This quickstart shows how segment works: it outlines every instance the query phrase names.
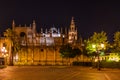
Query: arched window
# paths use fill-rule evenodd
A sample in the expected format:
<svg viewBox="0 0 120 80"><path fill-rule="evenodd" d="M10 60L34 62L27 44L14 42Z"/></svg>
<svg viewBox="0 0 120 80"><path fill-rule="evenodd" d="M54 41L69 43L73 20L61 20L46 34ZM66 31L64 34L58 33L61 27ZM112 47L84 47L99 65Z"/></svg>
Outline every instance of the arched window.
<svg viewBox="0 0 120 80"><path fill-rule="evenodd" d="M25 32L21 32L20 35L20 37L25 37L26 36Z"/></svg>

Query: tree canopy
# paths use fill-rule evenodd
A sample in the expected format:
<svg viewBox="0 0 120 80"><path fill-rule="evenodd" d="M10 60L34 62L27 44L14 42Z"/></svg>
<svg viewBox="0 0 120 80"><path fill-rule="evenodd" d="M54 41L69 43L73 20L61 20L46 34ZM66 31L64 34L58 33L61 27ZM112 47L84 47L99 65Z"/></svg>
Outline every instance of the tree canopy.
<svg viewBox="0 0 120 80"><path fill-rule="evenodd" d="M68 44L66 45L62 45L59 51L61 56L61 57L66 58L73 58L81 54L81 52L79 48L73 48Z"/></svg>
<svg viewBox="0 0 120 80"><path fill-rule="evenodd" d="M10 56L9 54L10 58L10 65L13 65L13 54L17 53L21 48L20 41L19 37L18 37L14 31L12 29L8 28L4 33L4 35L7 40L7 44L10 48Z"/></svg>
<svg viewBox="0 0 120 80"><path fill-rule="evenodd" d="M13 48L14 52L18 52L16 51L20 50L20 41L18 35L16 35L16 32L9 28L4 32L4 36L7 38L8 42L9 43L10 43Z"/></svg>
<svg viewBox="0 0 120 80"><path fill-rule="evenodd" d="M120 53L120 32L118 30L114 35L114 42L112 47L112 51L118 53Z"/></svg>
<svg viewBox="0 0 120 80"><path fill-rule="evenodd" d="M102 49L101 44L104 44L104 50L108 44L106 33L103 31L102 31L99 33L94 32L94 33L89 39L84 41L86 45L86 50L88 55L93 56L95 55L95 53L93 53L99 49ZM93 48L93 46L94 46L94 47ZM95 47L97 48L94 48Z"/></svg>

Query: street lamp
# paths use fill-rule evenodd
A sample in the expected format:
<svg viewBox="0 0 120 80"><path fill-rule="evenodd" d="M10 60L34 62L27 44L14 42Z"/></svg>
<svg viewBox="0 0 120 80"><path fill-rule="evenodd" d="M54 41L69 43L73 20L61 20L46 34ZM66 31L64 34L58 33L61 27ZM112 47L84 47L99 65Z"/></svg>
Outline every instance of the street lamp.
<svg viewBox="0 0 120 80"><path fill-rule="evenodd" d="M101 45L92 45L93 48L95 48L97 55L97 60L98 58L97 62L98 61L97 69L100 70L101 70L100 63L100 50L103 49L105 48L103 47L105 47L103 43L99 44Z"/></svg>

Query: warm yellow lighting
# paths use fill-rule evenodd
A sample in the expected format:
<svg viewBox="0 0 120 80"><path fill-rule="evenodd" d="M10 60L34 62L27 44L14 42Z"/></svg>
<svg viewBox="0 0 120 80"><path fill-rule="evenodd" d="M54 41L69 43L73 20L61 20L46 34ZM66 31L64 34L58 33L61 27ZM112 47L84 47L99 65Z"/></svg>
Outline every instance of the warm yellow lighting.
<svg viewBox="0 0 120 80"><path fill-rule="evenodd" d="M63 35L63 38L65 38L65 35Z"/></svg>
<svg viewBox="0 0 120 80"><path fill-rule="evenodd" d="M5 55L8 56L8 54Z"/></svg>
<svg viewBox="0 0 120 80"><path fill-rule="evenodd" d="M110 61L114 61L118 62L119 60L119 58L117 57L112 57L114 58L109 58Z"/></svg>
<svg viewBox="0 0 120 80"><path fill-rule="evenodd" d="M2 54L3 57L7 57L8 56L7 51L5 47L4 48L3 46L1 50Z"/></svg>
<svg viewBox="0 0 120 80"><path fill-rule="evenodd" d="M96 45L93 44L92 47L95 48L96 48Z"/></svg>
<svg viewBox="0 0 120 80"><path fill-rule="evenodd" d="M5 50L5 47L3 47L3 50Z"/></svg>
<svg viewBox="0 0 120 80"><path fill-rule="evenodd" d="M4 53L1 54L4 55Z"/></svg>
<svg viewBox="0 0 120 80"><path fill-rule="evenodd" d="M4 46L1 50L3 52L7 52L7 51Z"/></svg>
<svg viewBox="0 0 120 80"><path fill-rule="evenodd" d="M102 49L106 46L102 43L100 45L96 45L94 44L93 43L92 48L96 49L95 48L98 50Z"/></svg>
<svg viewBox="0 0 120 80"><path fill-rule="evenodd" d="M95 62L98 62L98 59L95 58Z"/></svg>
<svg viewBox="0 0 120 80"><path fill-rule="evenodd" d="M7 52L6 48L5 50L5 54Z"/></svg>
<svg viewBox="0 0 120 80"><path fill-rule="evenodd" d="M6 57L6 55L3 56Z"/></svg>
<svg viewBox="0 0 120 80"><path fill-rule="evenodd" d="M104 44L102 42L101 47L102 48L104 48Z"/></svg>
<svg viewBox="0 0 120 80"><path fill-rule="evenodd" d="M1 51L3 52L4 50L2 47Z"/></svg>

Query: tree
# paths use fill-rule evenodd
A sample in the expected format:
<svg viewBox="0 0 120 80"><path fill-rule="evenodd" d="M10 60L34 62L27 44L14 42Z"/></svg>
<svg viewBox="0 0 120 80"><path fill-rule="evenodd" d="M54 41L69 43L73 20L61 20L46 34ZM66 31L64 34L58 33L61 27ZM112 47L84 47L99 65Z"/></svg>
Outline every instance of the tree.
<svg viewBox="0 0 120 80"><path fill-rule="evenodd" d="M77 57L77 60L79 55L81 55L81 50L78 48L73 48L68 44L64 45L62 45L59 51L60 52L60 56L63 58L69 59L69 63L70 62L70 58L72 58ZM68 62L67 63L68 65Z"/></svg>
<svg viewBox="0 0 120 80"><path fill-rule="evenodd" d="M100 49L101 51L102 48L100 46L101 43L105 45L105 47L104 47L105 49L108 44L106 33L103 31L102 31L99 33L94 32L94 33L89 39L84 41L86 45L86 49L88 56L91 56L92 57L96 55L95 52L96 51L98 50L96 49ZM93 45L96 45L97 47L98 48L93 48Z"/></svg>
<svg viewBox="0 0 120 80"><path fill-rule="evenodd" d="M72 54L74 54L70 57L74 57L72 58L77 57L77 61L78 59L78 55L79 57L82 53L82 52L79 48L75 48L72 50Z"/></svg>
<svg viewBox="0 0 120 80"><path fill-rule="evenodd" d="M71 54L72 52L72 47L68 44L66 45L62 45L59 51L61 56L61 57L66 58L68 58L72 56Z"/></svg>
<svg viewBox="0 0 120 80"><path fill-rule="evenodd" d="M97 64L98 62L97 67L99 71L100 69L100 56L102 52L103 54L103 50L107 48L106 47L108 44L106 33L103 31L102 31L99 33L94 32L94 34L87 40L86 41L86 49L88 54L92 59L92 63L94 61L94 57L97 57Z"/></svg>
<svg viewBox="0 0 120 80"><path fill-rule="evenodd" d="M59 51L61 56L61 57L66 58L73 58L82 54L81 50L78 48L73 48L68 44L66 45L62 45Z"/></svg>
<svg viewBox="0 0 120 80"><path fill-rule="evenodd" d="M9 53L10 59L9 58L10 63L8 64L13 65L13 55L20 50L21 46L20 45L20 41L18 37L14 31L12 29L8 28L4 33L5 38L7 39L7 43L10 48L9 52L10 51Z"/></svg>
<svg viewBox="0 0 120 80"><path fill-rule="evenodd" d="M120 55L120 31L117 31L114 35L114 42L112 48L113 50L112 51L116 53L119 53Z"/></svg>

